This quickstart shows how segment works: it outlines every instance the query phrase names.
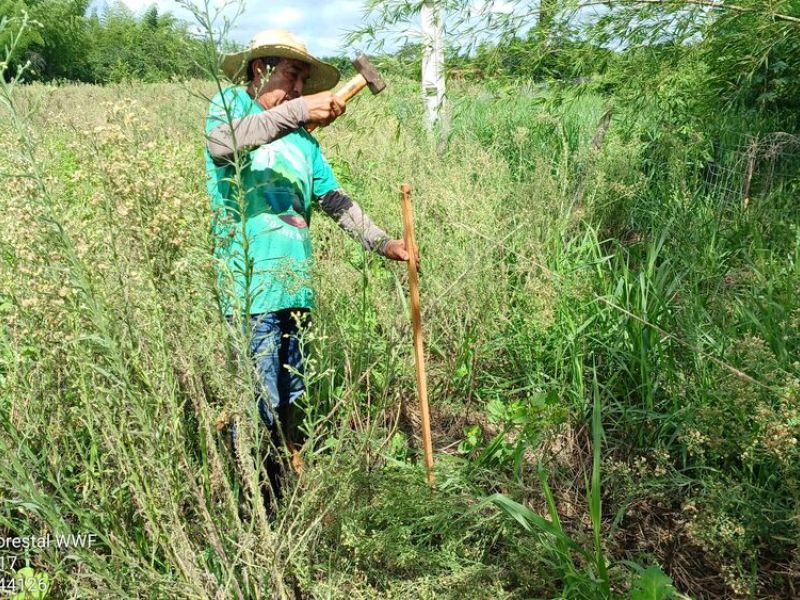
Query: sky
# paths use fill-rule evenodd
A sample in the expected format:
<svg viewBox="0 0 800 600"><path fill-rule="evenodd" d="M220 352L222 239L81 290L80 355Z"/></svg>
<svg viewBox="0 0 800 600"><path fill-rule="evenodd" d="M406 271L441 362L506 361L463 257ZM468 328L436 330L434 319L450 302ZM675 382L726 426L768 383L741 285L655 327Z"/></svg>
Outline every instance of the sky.
<svg viewBox="0 0 800 600"><path fill-rule="evenodd" d="M360 53L377 49L366 47L346 47L344 39L346 34L362 25L364 17L364 0L207 0L213 6L244 3L244 11L235 21L229 37L246 47L257 32L271 28L287 29L298 36L306 45L311 54L320 57L343 56L354 57ZM195 17L175 0L92 0L91 9L99 9L120 2L139 15L154 4L161 13L170 13L189 24L190 28L197 29ZM536 0L469 0L469 6L473 15L481 12L510 15L514 13L524 15L536 4ZM383 32L381 36L385 42L379 50L391 52L399 48L407 41L422 40L418 17L414 23L402 24ZM449 17L445 17L445 28L448 32L448 44L459 46L458 34L453 32L461 28ZM489 27L464 39L479 41L496 39L496 33ZM578 18L597 16L598 9L591 8ZM205 0L184 0L201 6ZM533 22L532 18L524 17L522 21ZM527 26L518 31L523 34Z"/></svg>
<svg viewBox="0 0 800 600"><path fill-rule="evenodd" d="M364 0L242 0L245 7L244 13L239 16L235 23L230 38L246 46L257 32L270 28L288 29L305 42L312 55L321 56L353 56L370 49L345 47L344 37L348 31L358 28L364 22ZM100 9L119 1L139 15L154 4L162 14L168 12L192 25L196 22L193 15L174 0L93 0L91 7ZM406 41L406 36L414 37L421 36L418 18L415 23L399 26L390 30L383 37L382 51L394 51ZM492 13L509 13L515 3L508 0L471 0L470 5L475 10L485 10L489 8ZM232 3L240 0L208 0L213 5L220 5L225 2ZM204 0L188 0L200 5ZM520 2L523 9L529 2ZM479 37L493 36L490 32Z"/></svg>
<svg viewBox="0 0 800 600"><path fill-rule="evenodd" d="M272 28L280 28L287 29L300 37L306 44L311 53L318 56L347 55L356 54L343 46L343 37L348 30L357 27L362 21L362 0L273 0L269 1L245 0L245 11L235 22L231 37L236 41L246 45L257 31ZM138 14L155 4L160 12L170 12L175 16L192 24L195 22L193 16L173 0L120 0ZM112 2L105 0L96 0L92 6L99 8Z"/></svg>

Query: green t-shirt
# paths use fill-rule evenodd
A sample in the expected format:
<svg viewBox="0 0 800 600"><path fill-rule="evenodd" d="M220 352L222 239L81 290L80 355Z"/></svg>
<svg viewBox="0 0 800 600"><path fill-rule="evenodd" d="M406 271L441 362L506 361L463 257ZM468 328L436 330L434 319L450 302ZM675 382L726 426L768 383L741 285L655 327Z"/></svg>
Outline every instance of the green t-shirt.
<svg viewBox="0 0 800 600"><path fill-rule="evenodd" d="M205 156L211 202L218 285L224 314L270 312L288 308L312 308L314 301L310 280L312 252L309 230L312 203L329 192L338 189L339 185L315 138L301 127L270 143L240 154L239 171L232 162L216 165L206 149ZM251 99L243 87L228 87L211 100L206 125L206 134L219 125L261 112L263 108Z"/></svg>

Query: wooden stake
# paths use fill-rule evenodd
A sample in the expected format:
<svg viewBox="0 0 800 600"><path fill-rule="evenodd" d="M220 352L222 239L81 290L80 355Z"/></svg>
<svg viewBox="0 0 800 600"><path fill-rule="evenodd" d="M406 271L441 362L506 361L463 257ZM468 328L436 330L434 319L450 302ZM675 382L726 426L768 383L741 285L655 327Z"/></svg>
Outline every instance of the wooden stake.
<svg viewBox="0 0 800 600"><path fill-rule="evenodd" d="M427 381L424 358L423 336L416 260L417 250L414 233L410 192L412 188L407 184L401 184L401 197L404 228L404 242L409 255L408 268L412 326L416 366L418 397L421 413L422 435L428 483L432 485L434 480L433 473L433 454L430 423L430 417L427 393Z"/></svg>

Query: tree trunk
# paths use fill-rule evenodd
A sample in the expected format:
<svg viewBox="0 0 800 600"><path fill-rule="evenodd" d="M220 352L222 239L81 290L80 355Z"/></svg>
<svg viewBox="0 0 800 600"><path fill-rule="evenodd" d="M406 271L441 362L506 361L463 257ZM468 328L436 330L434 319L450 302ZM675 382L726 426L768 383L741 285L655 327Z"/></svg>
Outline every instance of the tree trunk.
<svg viewBox="0 0 800 600"><path fill-rule="evenodd" d="M441 20L439 12L434 0L425 0L421 10L421 16L423 40L422 83L422 92L426 107L426 126L431 131L440 118L440 111L443 104L445 92L445 85L443 57L443 37Z"/></svg>

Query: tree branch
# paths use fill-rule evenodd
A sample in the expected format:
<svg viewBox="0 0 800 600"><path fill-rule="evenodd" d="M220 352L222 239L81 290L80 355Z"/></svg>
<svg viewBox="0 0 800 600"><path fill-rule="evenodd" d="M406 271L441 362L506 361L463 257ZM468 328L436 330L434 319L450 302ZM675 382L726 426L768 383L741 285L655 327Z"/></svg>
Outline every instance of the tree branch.
<svg viewBox="0 0 800 600"><path fill-rule="evenodd" d="M592 1L580 4L578 8L601 5L608 7L617 4L645 4L669 6L681 3L685 5L689 5L705 7L736 12L742 14L758 12L751 8L719 2L714 0L607 0L605 1ZM769 16L776 20L787 22L800 27L800 17L796 17L772 12Z"/></svg>

